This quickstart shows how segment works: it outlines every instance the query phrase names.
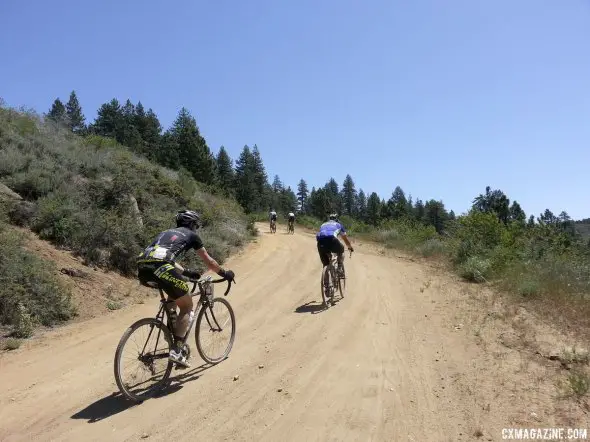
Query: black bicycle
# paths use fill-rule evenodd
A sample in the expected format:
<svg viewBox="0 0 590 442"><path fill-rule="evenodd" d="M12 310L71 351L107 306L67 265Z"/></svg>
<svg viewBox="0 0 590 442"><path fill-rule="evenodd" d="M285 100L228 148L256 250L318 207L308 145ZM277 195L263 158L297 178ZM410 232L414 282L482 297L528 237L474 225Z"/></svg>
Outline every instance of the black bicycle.
<svg viewBox="0 0 590 442"><path fill-rule="evenodd" d="M288 225L288 233L290 234L294 234L294 222L289 222Z"/></svg>
<svg viewBox="0 0 590 442"><path fill-rule="evenodd" d="M276 233L276 222L275 220L271 220L270 227L271 234L272 233Z"/></svg>
<svg viewBox="0 0 590 442"><path fill-rule="evenodd" d="M114 364L114 374L117 385L123 395L134 402L141 402L152 397L165 386L170 376L174 362L169 360L169 353L173 346L173 319L176 315L176 307L173 300L167 300L161 286L151 285L160 291L160 306L156 317L144 318L137 321L126 330L120 340L115 353ZM194 310L190 312L188 329L180 344L183 354L189 359L190 351L187 341L193 326L196 322L195 335L196 347L201 358L209 364L217 364L227 358L232 348L235 337L235 315L229 302L223 297L214 297L213 284L227 281L228 285L224 297L230 292L232 281L224 279L212 280L210 275L193 282L191 297L200 296ZM204 341L209 335L214 339L219 338L224 332L227 336L226 343L220 346L221 352L209 352L210 348L205 345ZM137 363L129 372L129 378L124 377L127 363ZM132 345L136 346L128 354L124 354ZM194 293L198 285L199 291ZM164 321L165 315L168 320Z"/></svg>
<svg viewBox="0 0 590 442"><path fill-rule="evenodd" d="M328 308L335 303L334 298L336 290L338 290L340 294L340 299L344 299L344 294L346 287L346 277L344 263L339 267L336 254L330 252L330 261L328 265L323 267L321 279L321 284L322 300L325 307ZM352 256L352 252L350 252L350 259Z"/></svg>

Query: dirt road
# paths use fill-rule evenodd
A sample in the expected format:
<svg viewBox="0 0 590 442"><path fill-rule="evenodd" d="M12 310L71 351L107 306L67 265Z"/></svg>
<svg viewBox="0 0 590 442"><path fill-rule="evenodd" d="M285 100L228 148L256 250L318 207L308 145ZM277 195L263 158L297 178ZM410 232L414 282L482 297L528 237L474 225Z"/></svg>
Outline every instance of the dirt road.
<svg viewBox="0 0 590 442"><path fill-rule="evenodd" d="M479 350L467 335L454 329L454 299L460 296L452 285L438 281L429 268L403 259L391 259L357 245L357 252L346 262L349 279L346 298L327 311L319 311L321 295L319 290L320 264L312 235L299 232L290 236L281 229L271 236L263 224L260 238L227 264L236 272L238 282L229 298L237 315L237 337L228 360L212 368L202 367L197 352L193 351L192 370L172 372L179 376L165 394L135 407L118 396L112 370L115 347L126 327L139 318L156 314L157 300L109 314L51 332L26 350L0 355L0 441L33 440L191 440L292 440L456 441L477 439L480 427L485 440L500 440L500 428L508 426L500 410L490 414L467 392L464 374Z"/></svg>

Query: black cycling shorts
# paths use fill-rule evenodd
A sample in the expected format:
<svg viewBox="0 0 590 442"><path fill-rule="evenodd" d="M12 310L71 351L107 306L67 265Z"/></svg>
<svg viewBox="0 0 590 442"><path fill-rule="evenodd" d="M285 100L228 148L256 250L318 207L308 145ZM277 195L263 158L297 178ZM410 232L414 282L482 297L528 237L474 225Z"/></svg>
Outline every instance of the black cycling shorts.
<svg viewBox="0 0 590 442"><path fill-rule="evenodd" d="M163 291L172 299L177 299L189 293L189 286L184 276L177 270L173 264L162 262L152 262L148 263L140 263L138 266L138 278L141 284L149 286L149 283L155 283L159 284Z"/></svg>
<svg viewBox="0 0 590 442"><path fill-rule="evenodd" d="M329 237L319 238L317 241L317 247L319 255L323 265L325 266L329 265L330 261L330 253L334 253L339 255L344 253L344 245L336 237L330 236Z"/></svg>

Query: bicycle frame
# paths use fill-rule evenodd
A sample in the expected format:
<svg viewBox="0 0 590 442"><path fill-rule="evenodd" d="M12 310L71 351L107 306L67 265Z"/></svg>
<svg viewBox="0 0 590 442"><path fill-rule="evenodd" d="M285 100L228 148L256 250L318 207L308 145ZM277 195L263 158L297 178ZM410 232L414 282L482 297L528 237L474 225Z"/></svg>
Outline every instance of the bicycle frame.
<svg viewBox="0 0 590 442"><path fill-rule="evenodd" d="M208 276L197 281L193 281L193 287L190 293L190 297L201 296L192 311L193 314L188 326L187 331L182 339L179 343L185 344L196 320L198 312L202 305L205 308L213 298L213 284L228 281L228 287L224 294L226 297L231 289L232 282L225 279L212 280L212 276ZM164 317L171 317L169 305L176 301L167 299L162 288L158 286L160 297L160 307L155 318L165 324ZM216 319L212 309L211 310L211 315L218 329L222 329ZM145 350L153 329L151 329L143 349L142 348L142 355ZM157 348L161 332L159 328L155 344ZM206 311L205 317L210 327L213 327ZM170 330L173 336L174 336L174 330ZM195 293L197 286L199 291Z"/></svg>

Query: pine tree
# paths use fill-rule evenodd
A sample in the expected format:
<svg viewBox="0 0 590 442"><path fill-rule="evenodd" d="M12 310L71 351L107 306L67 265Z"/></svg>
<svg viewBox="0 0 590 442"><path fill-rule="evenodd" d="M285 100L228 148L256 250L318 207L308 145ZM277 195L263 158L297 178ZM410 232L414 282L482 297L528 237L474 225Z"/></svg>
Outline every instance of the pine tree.
<svg viewBox="0 0 590 442"><path fill-rule="evenodd" d="M308 197L308 190L307 183L302 178L298 184L297 195L299 203L299 209L302 213L306 213L307 212L306 207L306 205Z"/></svg>
<svg viewBox="0 0 590 442"><path fill-rule="evenodd" d="M523 226L526 224L526 215L525 213L517 201L514 201L510 207L509 212L509 218L511 222L515 222Z"/></svg>
<svg viewBox="0 0 590 442"><path fill-rule="evenodd" d="M368 199L367 204L367 216L368 222L374 226L377 226L380 220L381 216L381 201L378 195L374 192L372 192Z"/></svg>
<svg viewBox="0 0 590 442"><path fill-rule="evenodd" d="M232 161L230 157L223 146L221 146L216 159L217 181L219 186L225 193L229 195L233 194L234 190L234 182L235 178L234 171L232 165Z"/></svg>
<svg viewBox="0 0 590 442"><path fill-rule="evenodd" d="M273 192L278 193L280 193L283 189L283 185L278 175L275 175L273 181L272 188Z"/></svg>
<svg viewBox="0 0 590 442"><path fill-rule="evenodd" d="M121 139L124 125L124 119L120 105L117 99L112 99L109 103L105 103L98 109L97 116L92 126L94 133L102 136L109 137L119 140Z"/></svg>
<svg viewBox="0 0 590 442"><path fill-rule="evenodd" d="M196 121L187 109L183 107L180 111L169 132L172 139L177 146L181 166L186 168L193 176L196 180L206 184L213 184L215 176L215 161L204 139L200 134Z"/></svg>
<svg viewBox="0 0 590 442"><path fill-rule="evenodd" d="M135 107L128 98L121 110L122 116L122 125L119 142L137 152L141 152L143 143L139 129L137 125L137 116Z"/></svg>
<svg viewBox="0 0 590 442"><path fill-rule="evenodd" d="M357 195L353 179L348 173L342 185L342 194L341 199L343 203L343 207L345 215L353 216L356 212L356 199Z"/></svg>
<svg viewBox="0 0 590 442"><path fill-rule="evenodd" d="M150 108L142 119L143 123L140 127L140 134L143 144L142 150L149 159L157 158L162 147L162 126L158 118L152 109ZM137 113L137 107L136 110L136 118L138 118Z"/></svg>
<svg viewBox="0 0 590 442"><path fill-rule="evenodd" d="M358 194L357 201L357 212L356 217L362 221L366 221L367 217L367 201L366 196L363 190L361 189L360 189Z"/></svg>
<svg viewBox="0 0 590 442"><path fill-rule="evenodd" d="M423 202L421 199L417 199L415 204L414 211L414 218L418 221L422 223L426 223L425 214L425 207Z"/></svg>
<svg viewBox="0 0 590 442"><path fill-rule="evenodd" d="M65 123L66 119L66 111L65 107L58 97L54 102L50 110L47 115L47 118L57 123Z"/></svg>
<svg viewBox="0 0 590 442"><path fill-rule="evenodd" d="M71 130L75 133L80 134L84 133L86 129L85 120L84 116L75 91L72 91L66 106L67 123Z"/></svg>
<svg viewBox="0 0 590 442"><path fill-rule="evenodd" d="M332 211L330 199L327 190L324 188L320 188L312 192L310 199L310 210L312 215L322 220L326 219L328 214Z"/></svg>
<svg viewBox="0 0 590 442"><path fill-rule="evenodd" d="M244 209L246 213L251 213L257 209L255 204L257 189L255 179L254 159L251 151L249 147L245 145L236 163L235 170L235 179L236 199Z"/></svg>
<svg viewBox="0 0 590 442"><path fill-rule="evenodd" d="M255 204L256 210L261 210L268 203L264 201L264 196L266 193L266 188L268 184L268 179L262 159L261 155L258 148L256 144L252 147L252 153L254 172L254 181L256 188L255 200Z"/></svg>
<svg viewBox="0 0 590 442"><path fill-rule="evenodd" d="M342 213L342 200L341 196L339 192L339 186L334 178L330 178L324 187L329 203L330 207L329 212L337 212L338 214Z"/></svg>
<svg viewBox="0 0 590 442"><path fill-rule="evenodd" d="M399 219L403 218L407 216L407 205L408 203L404 191L398 185L393 192L391 197L387 203L387 207L389 216L393 219Z"/></svg>
<svg viewBox="0 0 590 442"><path fill-rule="evenodd" d="M434 226L438 233L442 233L444 229L446 221L448 220L448 214L446 210L442 201L437 201L432 199L427 201L425 205L425 218L427 223Z"/></svg>

